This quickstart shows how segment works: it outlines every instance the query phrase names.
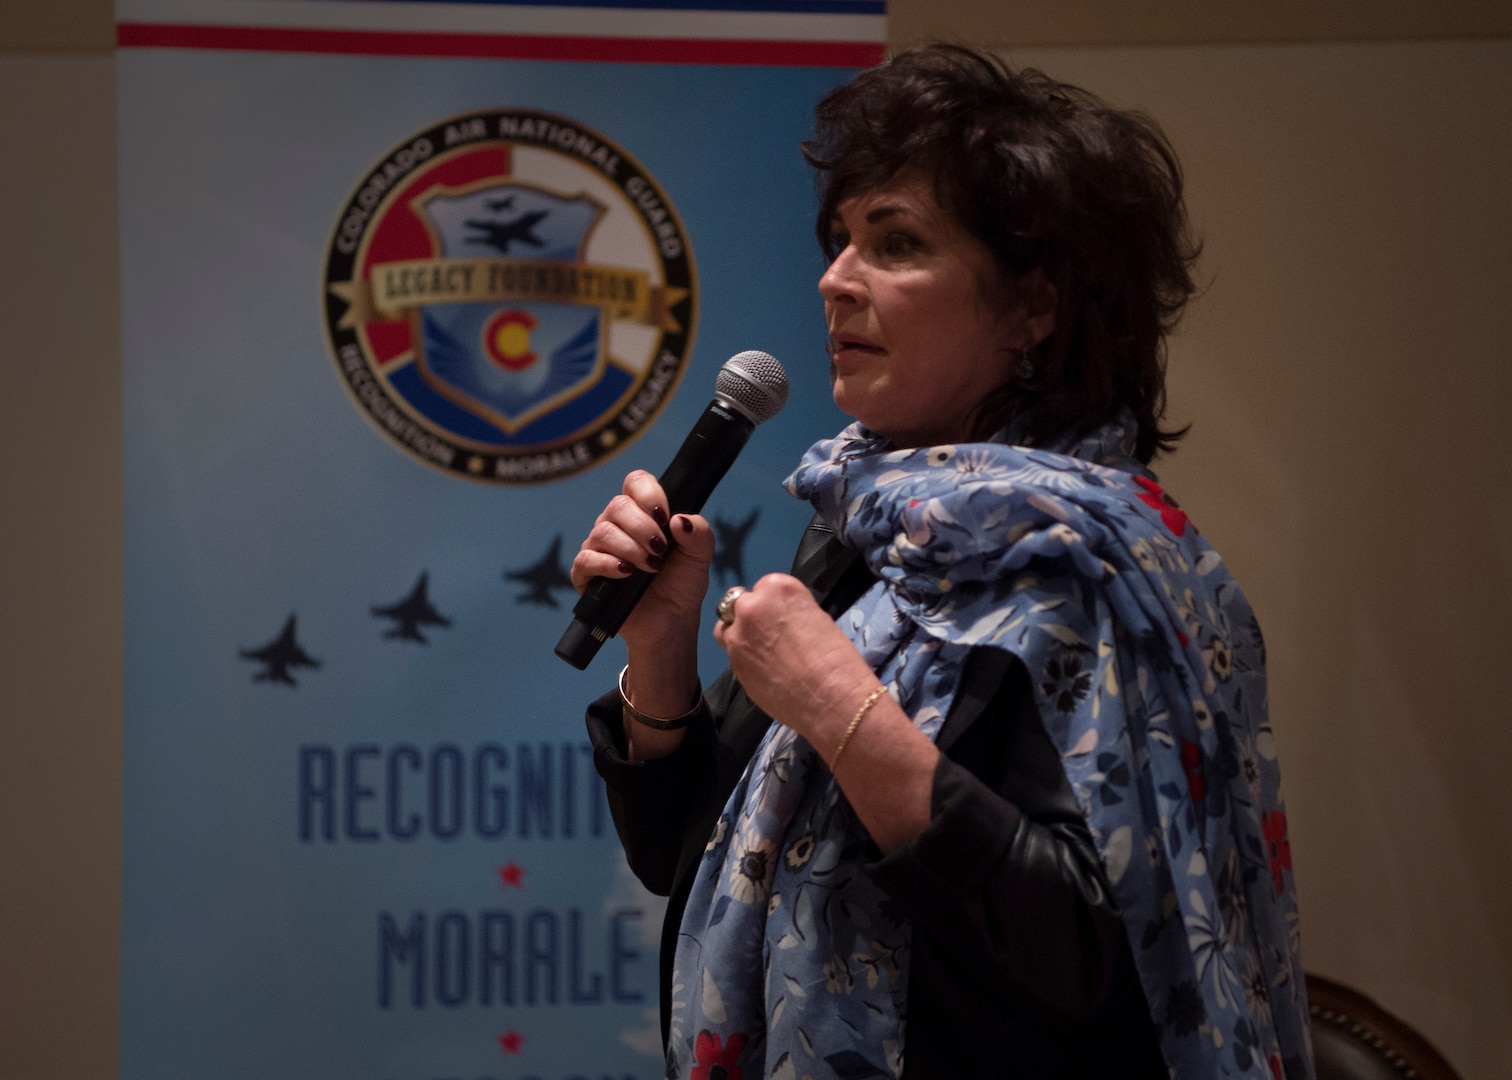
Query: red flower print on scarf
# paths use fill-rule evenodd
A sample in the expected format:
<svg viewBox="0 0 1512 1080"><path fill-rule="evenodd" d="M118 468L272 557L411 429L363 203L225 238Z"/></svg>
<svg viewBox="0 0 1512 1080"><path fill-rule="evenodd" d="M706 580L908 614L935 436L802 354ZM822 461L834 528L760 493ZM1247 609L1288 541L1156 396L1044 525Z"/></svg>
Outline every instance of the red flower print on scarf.
<svg viewBox="0 0 1512 1080"><path fill-rule="evenodd" d="M1159 511L1162 521L1169 531L1178 537L1183 536L1188 524L1188 517L1162 488L1153 481L1141 476L1134 476L1134 482L1145 490L1135 496L1142 502L1153 509Z"/></svg>
<svg viewBox="0 0 1512 1080"><path fill-rule="evenodd" d="M1282 1061L1279 1053L1272 1053L1269 1059L1269 1064L1274 1080L1283 1080Z"/></svg>
<svg viewBox="0 0 1512 1080"><path fill-rule="evenodd" d="M1186 774L1193 803L1201 803L1206 795L1205 778L1202 769L1202 756L1200 747L1197 743L1187 740L1182 740L1181 758Z"/></svg>
<svg viewBox="0 0 1512 1080"><path fill-rule="evenodd" d="M1287 824L1284 812L1277 811L1262 813L1262 827L1267 846L1270 866L1277 895L1283 892L1283 869L1290 869L1292 865L1290 846L1287 837Z"/></svg>
<svg viewBox="0 0 1512 1080"><path fill-rule="evenodd" d="M736 1062L747 1041L746 1036L740 1033L730 1034L728 1042L722 1046L720 1036L705 1029L698 1034L695 1044L696 1065L690 1071L690 1080L742 1080L742 1070Z"/></svg>

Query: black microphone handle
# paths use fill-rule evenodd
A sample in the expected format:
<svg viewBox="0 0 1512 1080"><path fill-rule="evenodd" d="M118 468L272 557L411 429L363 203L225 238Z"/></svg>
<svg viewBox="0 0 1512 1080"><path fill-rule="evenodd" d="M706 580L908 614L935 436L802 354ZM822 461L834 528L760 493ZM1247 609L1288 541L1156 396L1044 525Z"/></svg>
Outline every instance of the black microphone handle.
<svg viewBox="0 0 1512 1080"><path fill-rule="evenodd" d="M754 429L754 422L716 399L706 409L659 480L669 500L669 517L681 513L697 513L731 466ZM628 577L619 579L596 577L588 584L573 611L574 618L555 649L557 655L580 670L585 669L607 639L615 635L654 579L652 574L636 568Z"/></svg>

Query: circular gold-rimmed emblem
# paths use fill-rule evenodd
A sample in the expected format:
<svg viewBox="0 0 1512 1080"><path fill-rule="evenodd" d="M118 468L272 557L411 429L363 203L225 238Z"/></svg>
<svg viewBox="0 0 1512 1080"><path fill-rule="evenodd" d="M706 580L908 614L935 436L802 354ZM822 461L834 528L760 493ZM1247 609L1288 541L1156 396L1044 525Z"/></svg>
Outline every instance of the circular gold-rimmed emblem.
<svg viewBox="0 0 1512 1080"><path fill-rule="evenodd" d="M323 321L335 366L359 407L391 443L432 467L469 479L504 484L528 484L563 479L616 452L646 428L669 399L684 373L696 326L698 296L692 253L682 222L662 188L629 153L578 121L535 110L497 109L451 117L396 145L368 172L347 199L332 231L324 267Z"/></svg>

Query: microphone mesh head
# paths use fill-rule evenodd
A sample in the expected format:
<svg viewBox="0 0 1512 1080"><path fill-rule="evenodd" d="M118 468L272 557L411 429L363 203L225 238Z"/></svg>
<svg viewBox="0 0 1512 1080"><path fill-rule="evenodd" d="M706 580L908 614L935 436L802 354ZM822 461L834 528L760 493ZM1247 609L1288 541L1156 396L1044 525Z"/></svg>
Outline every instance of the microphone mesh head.
<svg viewBox="0 0 1512 1080"><path fill-rule="evenodd" d="M716 379L715 394L756 424L764 423L782 409L788 397L788 380L782 365L770 354L757 350L748 350L731 357L720 370Z"/></svg>

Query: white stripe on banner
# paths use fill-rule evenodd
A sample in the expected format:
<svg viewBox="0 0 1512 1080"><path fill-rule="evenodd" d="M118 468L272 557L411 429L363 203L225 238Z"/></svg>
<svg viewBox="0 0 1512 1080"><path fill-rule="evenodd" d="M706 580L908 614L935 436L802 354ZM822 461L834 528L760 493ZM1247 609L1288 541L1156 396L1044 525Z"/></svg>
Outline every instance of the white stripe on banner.
<svg viewBox="0 0 1512 1080"><path fill-rule="evenodd" d="M352 2L348 0L115 0L116 20L122 24L150 23L186 26L217 26L528 35L536 36L842 42L884 42L886 15L871 15L535 6L459 3Z"/></svg>

